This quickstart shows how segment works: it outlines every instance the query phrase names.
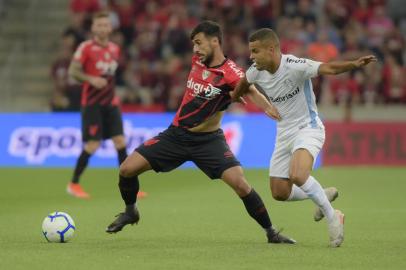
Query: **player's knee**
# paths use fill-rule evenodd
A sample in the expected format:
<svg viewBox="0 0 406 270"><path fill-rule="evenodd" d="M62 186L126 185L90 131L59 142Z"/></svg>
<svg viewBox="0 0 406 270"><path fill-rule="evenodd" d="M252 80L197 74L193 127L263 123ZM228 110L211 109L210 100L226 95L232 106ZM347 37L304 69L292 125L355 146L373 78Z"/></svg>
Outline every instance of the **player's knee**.
<svg viewBox="0 0 406 270"><path fill-rule="evenodd" d="M120 175L124 177L131 177L135 175L136 175L136 173L134 169L128 162L124 161L120 166L119 171Z"/></svg>
<svg viewBox="0 0 406 270"><path fill-rule="evenodd" d="M290 194L290 193L284 190L276 188L272 188L271 190L272 192L272 196L275 200L280 201L286 201L288 198Z"/></svg>
<svg viewBox="0 0 406 270"><path fill-rule="evenodd" d="M236 193L241 197L248 195L251 190L251 188L249 184L248 184L243 176L240 176L235 183L233 187Z"/></svg>
<svg viewBox="0 0 406 270"><path fill-rule="evenodd" d="M126 147L126 142L124 136L118 136L114 138L113 141L114 144L116 149L121 149Z"/></svg>
<svg viewBox="0 0 406 270"><path fill-rule="evenodd" d="M305 181L307 178L305 175L300 173L296 171L292 171L294 172L290 172L289 177L290 180L294 183L298 185L300 185L305 182Z"/></svg>
<svg viewBox="0 0 406 270"><path fill-rule="evenodd" d="M100 141L90 141L86 143L84 147L86 151L87 152L91 154L93 154L98 149L100 145Z"/></svg>
<svg viewBox="0 0 406 270"><path fill-rule="evenodd" d="M115 143L115 147L117 150L124 149L126 146L125 141L121 142Z"/></svg>
<svg viewBox="0 0 406 270"><path fill-rule="evenodd" d="M273 198L278 201L285 201L289 198L291 191L291 186L290 182L286 179L285 179L270 177L270 187L272 195Z"/></svg>
<svg viewBox="0 0 406 270"><path fill-rule="evenodd" d="M290 194L290 190L288 186L284 185L271 184L271 190L272 196L275 200L279 201L283 201L287 200Z"/></svg>

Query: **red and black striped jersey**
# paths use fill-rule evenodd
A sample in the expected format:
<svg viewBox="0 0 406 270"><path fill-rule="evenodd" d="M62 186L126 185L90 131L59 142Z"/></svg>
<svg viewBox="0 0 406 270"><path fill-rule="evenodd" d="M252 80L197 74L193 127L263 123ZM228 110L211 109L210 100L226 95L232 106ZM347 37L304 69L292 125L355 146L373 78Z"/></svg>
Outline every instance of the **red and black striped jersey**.
<svg viewBox="0 0 406 270"><path fill-rule="evenodd" d="M118 66L118 60L120 51L119 46L110 41L107 46L102 46L93 40L88 40L80 44L74 55L73 60L81 63L85 74L93 76L99 76L107 79L108 83L103 89L97 89L95 88L87 82L83 82L83 88L81 102L82 106L92 105L96 104L103 105L115 104L118 103L118 99L115 95L114 89L115 85L115 72Z"/></svg>
<svg viewBox="0 0 406 270"><path fill-rule="evenodd" d="M198 56L192 56L192 66L188 78L185 91L182 102L172 123L175 126L186 128L191 128L196 126L207 120L211 116L217 112L225 110L231 104L231 98L229 92L233 91L239 81L245 75L240 67L230 59L226 58L223 63L218 66L212 67L208 67L199 61Z"/></svg>

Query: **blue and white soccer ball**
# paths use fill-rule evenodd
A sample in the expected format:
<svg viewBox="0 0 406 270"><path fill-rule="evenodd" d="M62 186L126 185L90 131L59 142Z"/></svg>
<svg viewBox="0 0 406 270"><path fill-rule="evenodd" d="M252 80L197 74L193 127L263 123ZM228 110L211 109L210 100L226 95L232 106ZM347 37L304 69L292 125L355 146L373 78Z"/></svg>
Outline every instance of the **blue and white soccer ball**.
<svg viewBox="0 0 406 270"><path fill-rule="evenodd" d="M73 236L76 228L73 220L69 214L62 212L53 212L48 215L44 220L42 224L42 231L44 236L48 242L56 242L63 243L69 241Z"/></svg>

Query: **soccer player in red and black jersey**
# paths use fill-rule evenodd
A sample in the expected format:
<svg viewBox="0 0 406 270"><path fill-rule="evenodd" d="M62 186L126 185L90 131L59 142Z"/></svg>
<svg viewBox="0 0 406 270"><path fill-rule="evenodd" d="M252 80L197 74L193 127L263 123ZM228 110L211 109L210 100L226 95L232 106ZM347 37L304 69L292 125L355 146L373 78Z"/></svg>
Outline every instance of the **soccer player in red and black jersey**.
<svg viewBox="0 0 406 270"><path fill-rule="evenodd" d="M121 164L120 169L119 189L126 206L124 212L105 230L111 234L119 231L128 224L139 223L139 213L136 205L137 193L139 189L139 183L138 176L144 172L152 169L157 172L168 172L178 167L186 161L193 161L210 179L221 179L232 188L242 200L250 216L258 222L267 234L268 242L275 243L295 243L295 241L280 234L273 227L267 211L260 197L245 179L241 165L230 150L220 126L224 112L231 102L230 93L244 75L243 71L231 60L225 57L221 48L222 36L221 30L217 22L205 21L198 25L191 33L194 55L192 59L192 67L188 79L183 100L171 125L163 132L141 145ZM266 99L258 91L252 93L253 98Z"/></svg>
<svg viewBox="0 0 406 270"><path fill-rule="evenodd" d="M105 12L100 12L93 15L91 31L93 35L93 39L81 43L75 53L69 68L69 74L78 81L83 82L83 86L81 102L82 132L82 138L84 142L84 148L77 161L72 179L67 188L68 193L80 198L89 198L89 194L84 191L79 183L79 178L87 166L89 158L99 147L102 139L106 139L111 138L118 153L119 165L127 158L125 138L123 134L123 127L118 97L115 96L114 88L115 86L115 72L117 68L120 49L117 45L109 41L109 36L112 31L112 26L109 18L109 14Z"/></svg>

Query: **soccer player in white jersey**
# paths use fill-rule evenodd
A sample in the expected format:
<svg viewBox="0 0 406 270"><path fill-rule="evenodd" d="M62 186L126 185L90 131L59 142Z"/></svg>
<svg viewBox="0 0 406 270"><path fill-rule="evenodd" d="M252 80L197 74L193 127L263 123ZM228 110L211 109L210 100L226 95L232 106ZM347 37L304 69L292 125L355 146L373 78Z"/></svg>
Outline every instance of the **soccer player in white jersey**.
<svg viewBox="0 0 406 270"><path fill-rule="evenodd" d="M325 140L325 132L323 124L319 118L312 88L311 78L320 75L332 75L341 73L364 66L377 60L373 55L365 56L353 61L338 61L326 63L318 62L281 53L278 36L273 30L266 28L255 31L249 38L250 57L254 63L247 71L245 77L241 79L234 93L233 99L237 99L253 90L252 84L266 95L271 104L257 104L277 121L277 135L275 149L270 162L270 185L273 198L283 201L296 201L310 198L318 207L314 217L317 222L326 216L330 240L330 246L335 247L340 246L344 239L344 214L339 210L334 210L330 202L338 195L336 188L331 188L324 190L317 180L310 174L317 156Z"/></svg>

